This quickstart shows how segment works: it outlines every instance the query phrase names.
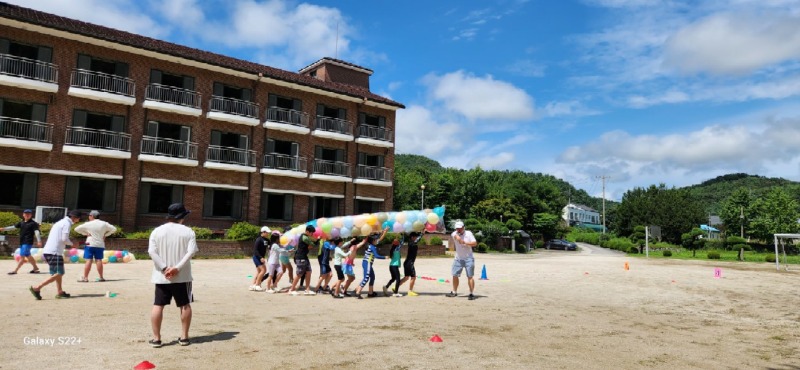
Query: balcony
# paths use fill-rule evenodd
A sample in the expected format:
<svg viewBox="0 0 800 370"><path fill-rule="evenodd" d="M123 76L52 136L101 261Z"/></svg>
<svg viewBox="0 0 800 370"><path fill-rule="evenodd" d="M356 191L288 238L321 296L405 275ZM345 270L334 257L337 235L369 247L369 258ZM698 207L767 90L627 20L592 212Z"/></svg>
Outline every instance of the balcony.
<svg viewBox="0 0 800 370"><path fill-rule="evenodd" d="M354 139L352 132L352 126L350 122L341 119L322 116L317 116L315 123L315 128L312 135L325 138L342 141L353 141Z"/></svg>
<svg viewBox="0 0 800 370"><path fill-rule="evenodd" d="M343 162L338 162L315 159L314 164L313 172L309 178L313 179L336 182L353 182L350 173L350 164Z"/></svg>
<svg viewBox="0 0 800 370"><path fill-rule="evenodd" d="M74 69L71 74L71 78L70 87L68 93L71 96L131 106L135 104L135 84L133 80L129 78L94 71L79 69Z"/></svg>
<svg viewBox="0 0 800 370"><path fill-rule="evenodd" d="M304 178L308 177L307 170L307 158L294 156L273 153L264 155L264 165L260 172L263 174L300 178Z"/></svg>
<svg viewBox="0 0 800 370"><path fill-rule="evenodd" d="M203 167L214 169L226 170L256 173L256 165L255 161L256 155L255 151L243 149L218 146L209 146L207 150L207 156Z"/></svg>
<svg viewBox="0 0 800 370"><path fill-rule="evenodd" d="M255 103L238 99L215 96L213 96L209 103L209 110L207 114L207 118L216 120L229 122L251 126L255 126L259 125L258 113L259 109L259 105Z"/></svg>
<svg viewBox="0 0 800 370"><path fill-rule="evenodd" d="M14 56L9 54L0 54L0 85L5 85L53 93L58 92L58 68L55 64L43 62L27 58Z"/></svg>
<svg viewBox="0 0 800 370"><path fill-rule="evenodd" d="M130 159L131 155L130 151L131 135L126 133L106 130L100 130L82 127L67 127L65 142L62 151L65 153L123 159Z"/></svg>
<svg viewBox="0 0 800 370"><path fill-rule="evenodd" d="M264 127L276 130L304 135L310 133L308 115L303 112L294 110L275 107L271 107L267 109Z"/></svg>
<svg viewBox="0 0 800 370"><path fill-rule="evenodd" d="M186 141L146 136L142 137L141 152L138 158L141 161L152 162L185 166L198 166L197 155L198 144Z"/></svg>
<svg viewBox="0 0 800 370"><path fill-rule="evenodd" d="M387 129L375 126L367 125L358 125L358 137L355 141L356 143L374 146L389 148L393 147L393 132Z"/></svg>
<svg viewBox="0 0 800 370"><path fill-rule="evenodd" d="M199 117L202 112L200 105L201 95L197 92L176 87L158 84L150 84L147 88L143 107L150 109Z"/></svg>
<svg viewBox="0 0 800 370"><path fill-rule="evenodd" d="M0 117L0 147L10 147L33 150L52 151L52 137L53 125L41 122L7 117Z"/></svg>
<svg viewBox="0 0 800 370"><path fill-rule="evenodd" d="M392 170L388 168L361 165L357 165L357 170L356 179L352 182L359 184L382 186L388 187L392 186L393 177L392 176Z"/></svg>

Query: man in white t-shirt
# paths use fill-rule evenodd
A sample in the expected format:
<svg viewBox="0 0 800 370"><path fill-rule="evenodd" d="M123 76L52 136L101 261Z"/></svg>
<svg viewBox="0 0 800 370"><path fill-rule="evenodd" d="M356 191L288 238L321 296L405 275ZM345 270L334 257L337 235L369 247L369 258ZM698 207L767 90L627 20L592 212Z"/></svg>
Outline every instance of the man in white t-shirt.
<svg viewBox="0 0 800 370"><path fill-rule="evenodd" d="M96 264L100 282L104 282L103 263L105 248L105 238L113 234L117 231L116 227L100 219L100 212L96 210L92 210L88 217L89 221L75 227L75 232L87 236L84 248L84 258L86 261L83 276L77 282L88 282L88 275L91 269L93 259Z"/></svg>
<svg viewBox="0 0 800 370"><path fill-rule="evenodd" d="M79 210L71 210L65 218L57 222L52 226L43 250L43 257L48 264L51 276L34 288L32 285L29 290L37 300L41 300L41 289L52 282L56 282L57 290L56 299L69 298L70 294L66 293L62 288L62 278L65 273L63 256L65 247L68 246L76 247L77 243L73 242L69 238L71 228L74 223L80 221L82 214Z"/></svg>
<svg viewBox="0 0 800 370"><path fill-rule="evenodd" d="M154 229L150 235L148 252L152 260L154 267L151 276L151 282L155 284L155 292L154 305L151 311L151 322L154 338L148 342L152 347L157 348L162 346L161 335L161 327L164 307L170 304L173 298L179 308L182 328L182 336L178 338L178 345L185 346L190 344L188 334L192 316L191 304L192 288L191 259L198 251L195 234L191 228L183 225L186 216L190 213L182 203L174 203L168 207L168 222Z"/></svg>
<svg viewBox="0 0 800 370"><path fill-rule="evenodd" d="M474 300L474 266L473 247L477 246L477 242L472 232L464 229L464 223L458 220L455 224L456 231L451 234L451 238L455 246L455 258L452 266L453 286L453 290L446 297L456 297L459 284L459 279L462 270L466 270L466 275L470 292L468 300Z"/></svg>

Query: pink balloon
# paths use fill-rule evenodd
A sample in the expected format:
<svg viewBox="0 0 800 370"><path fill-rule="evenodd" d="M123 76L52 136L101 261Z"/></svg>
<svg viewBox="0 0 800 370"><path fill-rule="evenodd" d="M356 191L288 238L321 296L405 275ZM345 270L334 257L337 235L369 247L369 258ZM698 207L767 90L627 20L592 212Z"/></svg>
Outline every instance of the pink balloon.
<svg viewBox="0 0 800 370"><path fill-rule="evenodd" d="M70 249L68 253L69 253L70 257L71 256L77 255L78 251L76 248L71 248L73 249Z"/></svg>
<svg viewBox="0 0 800 370"><path fill-rule="evenodd" d="M123 256L123 255L122 251L116 251L115 256L115 257L120 258L124 257Z"/></svg>
<svg viewBox="0 0 800 370"><path fill-rule="evenodd" d="M400 233L404 232L404 228L402 223L398 222L395 222L393 226L393 232Z"/></svg>
<svg viewBox="0 0 800 370"><path fill-rule="evenodd" d="M333 238L339 237L340 235L340 229L338 228L333 228L330 233L330 236Z"/></svg>
<svg viewBox="0 0 800 370"><path fill-rule="evenodd" d="M436 231L436 226L437 225L428 223L425 225L425 229L430 232Z"/></svg>
<svg viewBox="0 0 800 370"><path fill-rule="evenodd" d="M314 238L318 239L324 235L322 229L320 228L315 231L313 235L314 237Z"/></svg>
<svg viewBox="0 0 800 370"><path fill-rule="evenodd" d="M18 262L20 261L21 257L19 254L15 254L14 257L15 261Z"/></svg>

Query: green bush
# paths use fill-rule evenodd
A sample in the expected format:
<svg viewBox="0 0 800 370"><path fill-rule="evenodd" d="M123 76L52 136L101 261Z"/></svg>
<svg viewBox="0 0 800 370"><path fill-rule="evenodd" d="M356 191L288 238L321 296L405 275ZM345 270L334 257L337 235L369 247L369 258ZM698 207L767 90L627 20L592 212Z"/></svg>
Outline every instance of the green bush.
<svg viewBox="0 0 800 370"><path fill-rule="evenodd" d="M126 238L131 239L135 239L139 240L144 239L149 239L150 235L153 230L154 229L148 229L148 230L129 233L125 235Z"/></svg>
<svg viewBox="0 0 800 370"><path fill-rule="evenodd" d="M627 252L631 254L638 254L639 252L639 248L634 246L635 247L630 247Z"/></svg>
<svg viewBox="0 0 800 370"><path fill-rule="evenodd" d="M711 250L719 250L723 249L724 244L722 240L716 239L705 239L705 248Z"/></svg>
<svg viewBox="0 0 800 370"><path fill-rule="evenodd" d="M260 234L260 227L246 222L236 222L226 231L226 238L232 240L240 241L249 240L255 240ZM208 232L208 237L201 237L200 232L205 236L205 231L194 230L198 239L210 239L212 233L210 229L206 229Z"/></svg>
<svg viewBox="0 0 800 370"><path fill-rule="evenodd" d="M710 259L720 259L720 253L717 251L709 251L707 254L707 258Z"/></svg>
<svg viewBox="0 0 800 370"><path fill-rule="evenodd" d="M662 252L664 257L670 257L672 256L672 252L669 250L665 250Z"/></svg>
<svg viewBox="0 0 800 370"><path fill-rule="evenodd" d="M734 246L734 247L739 244L746 244L746 239L738 236L728 236L725 240L726 245L729 246Z"/></svg>
<svg viewBox="0 0 800 370"><path fill-rule="evenodd" d="M212 229L192 226L191 228L195 233L196 239L201 240L207 240L212 239L213 233Z"/></svg>
<svg viewBox="0 0 800 370"><path fill-rule="evenodd" d="M535 248L542 248L544 245L544 241L539 240L535 242L534 245Z"/></svg>
<svg viewBox="0 0 800 370"><path fill-rule="evenodd" d="M745 251L751 251L752 249L752 247L750 245L746 244L737 244L732 246L732 250L738 251L738 250L742 249Z"/></svg>
<svg viewBox="0 0 800 370"><path fill-rule="evenodd" d="M12 212L0 212L0 227L5 227L14 225L23 219L20 216ZM8 231L3 232L0 234L7 235L18 235L20 229L15 229Z"/></svg>
<svg viewBox="0 0 800 370"><path fill-rule="evenodd" d="M428 241L428 245L443 245L443 241L440 237L436 236L432 236Z"/></svg>
<svg viewBox="0 0 800 370"><path fill-rule="evenodd" d="M488 248L486 244L484 243L479 243L476 248L475 251L479 253L486 253L488 250Z"/></svg>
<svg viewBox="0 0 800 370"><path fill-rule="evenodd" d="M775 255L771 254L766 254L764 260L766 261L764 262L769 262L773 263L777 261L776 260Z"/></svg>

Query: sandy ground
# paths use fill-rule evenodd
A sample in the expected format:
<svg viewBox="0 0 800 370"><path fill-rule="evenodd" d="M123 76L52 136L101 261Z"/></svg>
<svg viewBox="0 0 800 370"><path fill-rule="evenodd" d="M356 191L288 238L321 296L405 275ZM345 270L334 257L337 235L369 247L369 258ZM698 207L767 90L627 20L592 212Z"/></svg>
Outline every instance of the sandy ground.
<svg viewBox="0 0 800 370"><path fill-rule="evenodd" d="M540 251L532 255L477 255L477 277L485 264L489 280L476 280L478 300L445 297L451 284L417 279L418 297L333 300L330 296L303 297L250 292L246 289L254 269L250 260L194 260L193 267L197 300L193 305L192 346L178 347L179 319L175 306L166 308L163 336L172 342L157 350L146 345L151 334L149 319L153 290L149 280L151 261L106 265L107 282L76 283L82 266L68 264L64 287L74 298L54 300L55 286L45 287L43 301L35 301L26 288L46 275L3 275L0 293L6 323L2 332L2 369L129 369L146 359L161 369L344 368L409 369L499 368L528 369L800 369L800 272L776 272L774 265L632 259L583 245L580 252ZM426 258L416 261L419 276L448 279L451 258ZM376 261L378 283L385 283L389 276L386 261ZM13 260L0 261L1 272L12 270ZM30 343L38 338L55 341L53 345ZM440 344L428 341L436 333L444 340ZM714 267L721 268L722 278L714 278ZM106 290L119 294L115 298L105 298ZM463 278L461 294L468 290Z"/></svg>

